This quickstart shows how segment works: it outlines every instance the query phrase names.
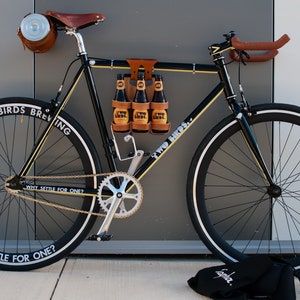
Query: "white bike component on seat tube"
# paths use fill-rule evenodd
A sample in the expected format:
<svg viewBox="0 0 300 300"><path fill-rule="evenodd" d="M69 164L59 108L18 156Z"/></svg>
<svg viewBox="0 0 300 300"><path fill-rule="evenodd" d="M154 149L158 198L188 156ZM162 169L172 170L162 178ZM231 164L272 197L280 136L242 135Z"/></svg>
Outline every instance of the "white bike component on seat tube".
<svg viewBox="0 0 300 300"><path fill-rule="evenodd" d="M79 54L87 54L82 36L79 32L76 32L76 30L72 28L68 28L67 26L66 33L68 35L73 35L76 39L79 51Z"/></svg>
<svg viewBox="0 0 300 300"><path fill-rule="evenodd" d="M127 172L128 174L133 175L139 164L144 155L144 151L142 150L137 150L135 140L133 136L129 134L128 134L124 136L124 140L127 144L130 140L132 142L133 148L133 155L123 158L121 157L120 153L115 136L113 132L113 130L111 127L112 138L117 156L120 161L132 160L132 161Z"/></svg>

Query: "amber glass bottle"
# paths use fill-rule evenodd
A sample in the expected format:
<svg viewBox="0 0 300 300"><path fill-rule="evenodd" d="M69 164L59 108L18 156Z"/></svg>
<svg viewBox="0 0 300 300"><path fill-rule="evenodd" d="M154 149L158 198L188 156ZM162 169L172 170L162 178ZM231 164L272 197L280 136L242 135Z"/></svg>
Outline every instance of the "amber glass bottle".
<svg viewBox="0 0 300 300"><path fill-rule="evenodd" d="M148 132L149 128L149 111L150 105L147 98L146 89L146 85L145 81L144 76L143 74L139 74L136 87L136 91L134 99L132 105L133 110L132 119L132 130L135 132Z"/></svg>
<svg viewBox="0 0 300 300"><path fill-rule="evenodd" d="M165 96L163 86L163 80L161 75L156 75L155 77L154 88L154 93L153 98L151 102L151 129L153 133L165 133L169 131L168 114L167 110L168 108L168 103Z"/></svg>
<svg viewBox="0 0 300 300"><path fill-rule="evenodd" d="M116 89L115 95L113 100L112 103L113 108L114 106L113 115L113 130L117 132L128 132L130 128L130 122L129 111L131 106L131 102L128 99L126 94L124 76L123 74L118 74L117 76Z"/></svg>

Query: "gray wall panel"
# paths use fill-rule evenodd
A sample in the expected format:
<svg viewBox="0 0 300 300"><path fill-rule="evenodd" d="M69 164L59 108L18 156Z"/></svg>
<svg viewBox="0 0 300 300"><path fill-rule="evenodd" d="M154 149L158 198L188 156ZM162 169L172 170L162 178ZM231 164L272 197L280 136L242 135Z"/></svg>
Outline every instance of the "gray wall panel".
<svg viewBox="0 0 300 300"><path fill-rule="evenodd" d="M34 2L30 0L19 1L14 0L10 1L1 1L0 20L0 34L1 38L0 49L1 56L0 63L0 79L1 97L16 96L16 95L29 96L33 96L33 54L28 51L24 51L21 42L17 36L16 32L21 20L28 11L32 11Z"/></svg>
<svg viewBox="0 0 300 300"><path fill-rule="evenodd" d="M273 2L269 0L245 2L234 0L223 1L193 0L184 1L174 0L166 0L140 1L136 0L96 1L88 0L83 2L78 0L66 1L52 1L40 0L35 2L36 12L42 12L49 9L64 12L82 13L98 11L108 16L103 24L83 30L88 52L92 56L117 59L124 59L128 57L155 58L161 61L210 63L207 47L210 43L222 41L222 34L235 29L243 40L273 40ZM192 155L200 140L211 126L226 113L226 104L219 101L189 133L181 139L142 180L144 191L144 202L141 208L133 217L123 220L115 220L111 228L111 232L116 240L192 240L197 238L189 219L185 197L185 186L188 168ZM174 130L178 123L210 90L217 80L213 75L169 74L163 74L165 82L165 92L170 104L169 115ZM46 100L54 96L68 64L76 56L76 48L73 39L61 33L54 49L47 53L35 56L35 92L37 97ZM272 63L248 65L242 73L246 95L255 102L270 100L272 95ZM95 122L91 117L91 107L88 103L88 97L82 84L71 105L67 107L68 111L82 122L97 146L100 137L94 131ZM95 72L96 80L99 84L99 91L109 123L112 111L110 102L114 92L117 71L102 70ZM137 140L137 145L145 150L155 150L162 137L142 135ZM25 85L30 81L27 76L32 70L27 59L18 80L19 84ZM32 59L32 54L14 48L12 52ZM20 16L28 12L28 7L24 5L23 11L19 6L15 12ZM233 71L232 78L236 81L237 65L230 65L229 69ZM7 37L12 45L19 44L17 40L13 42ZM6 52L7 56L13 58L12 53ZM3 70L0 75L5 78Z"/></svg>

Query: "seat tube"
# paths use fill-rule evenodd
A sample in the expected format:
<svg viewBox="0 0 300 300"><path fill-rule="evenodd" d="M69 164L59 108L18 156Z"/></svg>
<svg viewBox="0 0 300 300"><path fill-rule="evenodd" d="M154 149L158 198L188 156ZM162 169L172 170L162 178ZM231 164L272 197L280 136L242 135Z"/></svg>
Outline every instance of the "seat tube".
<svg viewBox="0 0 300 300"><path fill-rule="evenodd" d="M84 72L91 99L93 104L93 108L96 116L97 123L100 133L108 163L109 170L113 172L117 171L116 164L114 158L114 153L112 148L112 144L109 138L108 131L106 126L104 117L100 103L99 97L97 91L89 60L85 47L85 45L81 34L75 30L69 27L67 34L75 37L77 44L79 52L79 56L84 69Z"/></svg>
<svg viewBox="0 0 300 300"><path fill-rule="evenodd" d="M92 103L96 118L97 123L103 144L110 172L114 172L118 170L114 159L114 152L112 147L112 143L109 137L108 131L106 125L102 109L97 91L94 79L89 61L88 55L84 53L80 55L82 63L84 66L84 71L87 84Z"/></svg>

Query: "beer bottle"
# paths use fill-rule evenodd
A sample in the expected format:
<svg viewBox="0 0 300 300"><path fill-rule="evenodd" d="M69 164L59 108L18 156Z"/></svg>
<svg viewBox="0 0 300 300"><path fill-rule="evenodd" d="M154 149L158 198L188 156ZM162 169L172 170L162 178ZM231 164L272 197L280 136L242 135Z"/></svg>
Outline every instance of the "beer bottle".
<svg viewBox="0 0 300 300"><path fill-rule="evenodd" d="M114 98L112 101L112 105L114 109L113 112L113 122L112 126L114 131L119 132L128 132L130 128L130 124L129 111L132 102L128 101L125 88L125 84L124 75L122 74L118 74L117 77L116 86L116 90Z"/></svg>
<svg viewBox="0 0 300 300"><path fill-rule="evenodd" d="M167 111L168 107L168 103L165 96L163 88L163 83L162 76L160 75L156 75L155 77L154 88L154 93L153 98L151 102L151 131L154 133L162 134L168 132L170 127L170 125L168 122L168 115Z"/></svg>
<svg viewBox="0 0 300 300"><path fill-rule="evenodd" d="M132 130L135 132L148 132L150 124L149 123L149 111L150 105L147 98L146 89L146 84L145 82L144 75L139 73L136 87L136 91L132 105L133 112L132 119Z"/></svg>

